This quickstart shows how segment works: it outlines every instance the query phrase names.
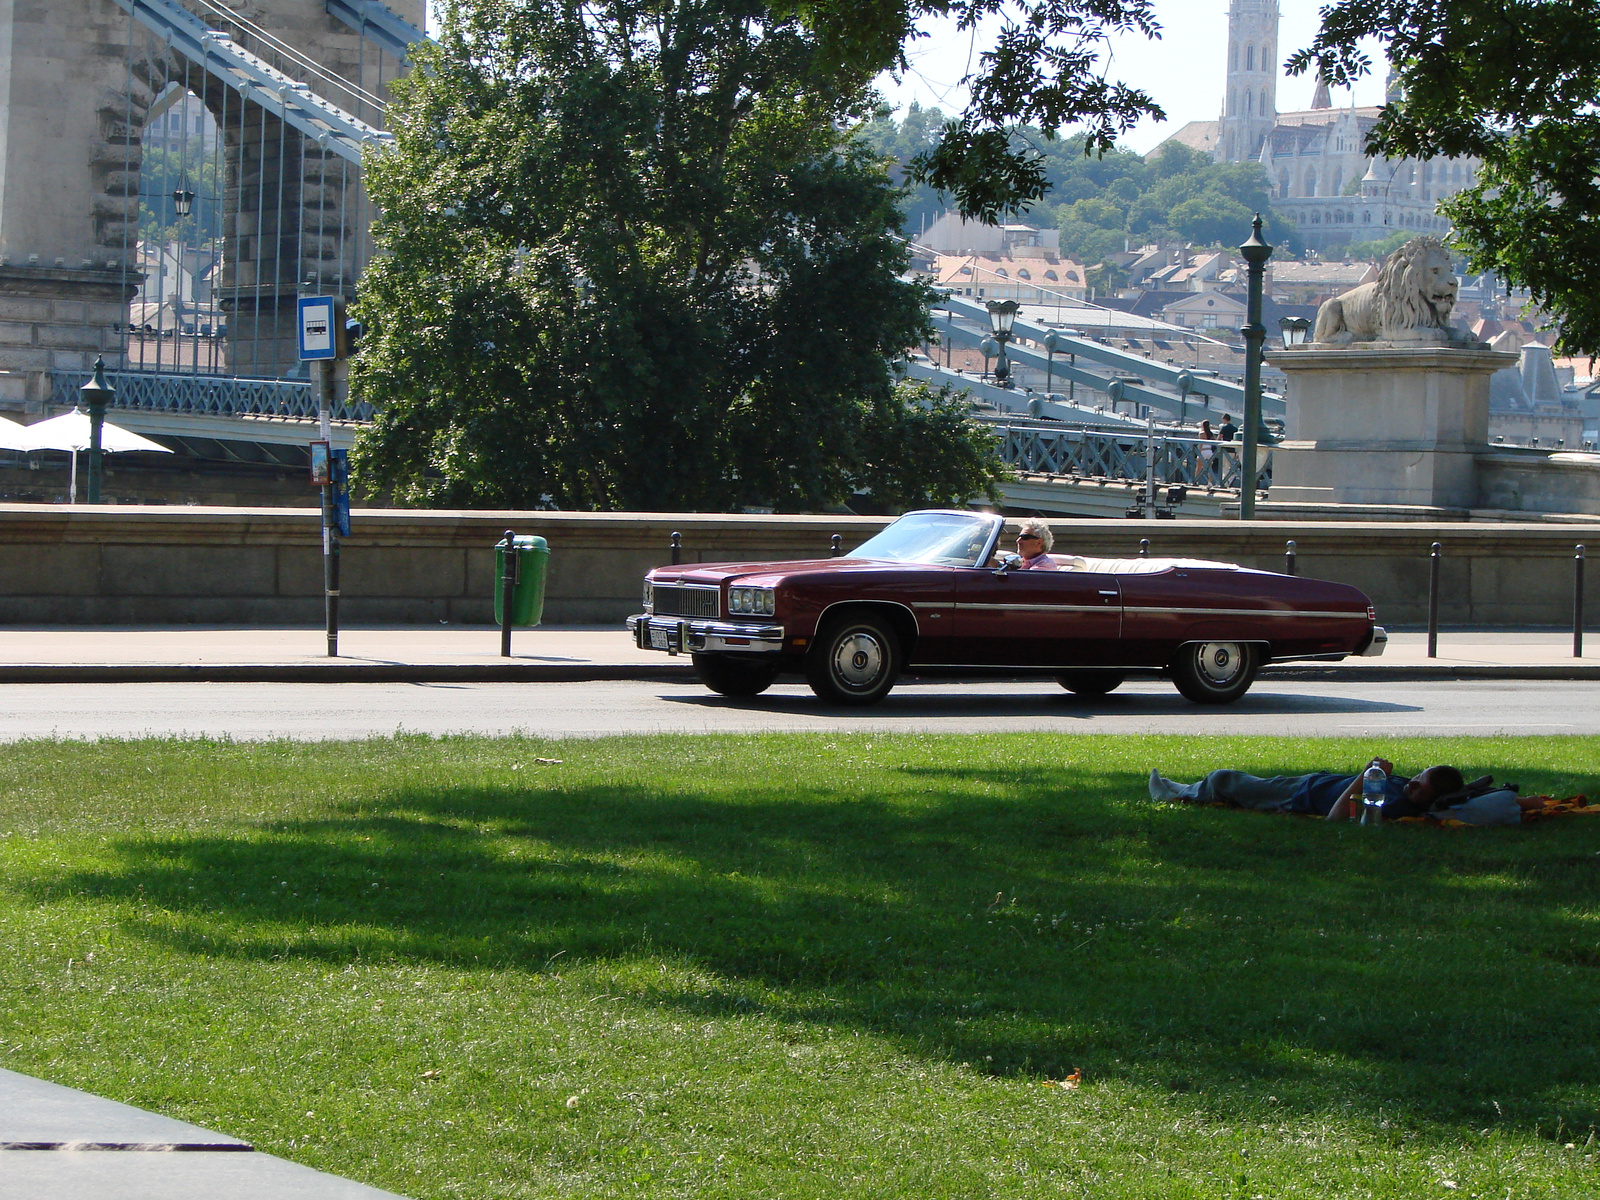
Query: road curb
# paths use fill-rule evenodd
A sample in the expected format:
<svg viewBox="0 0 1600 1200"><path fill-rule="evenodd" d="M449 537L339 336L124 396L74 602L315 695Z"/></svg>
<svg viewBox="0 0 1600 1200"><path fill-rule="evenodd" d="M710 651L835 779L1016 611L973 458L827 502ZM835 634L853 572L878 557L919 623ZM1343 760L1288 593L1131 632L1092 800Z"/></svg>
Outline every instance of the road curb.
<svg viewBox="0 0 1600 1200"><path fill-rule="evenodd" d="M534 663L415 664L331 661L324 663L236 664L32 664L0 666L0 684L177 683L363 683L652 682L693 682L696 677L691 663L631 664L556 664ZM1295 681L1348 683L1496 680L1555 681L1600 680L1600 664L1490 665L1379 665L1363 663L1348 666L1328 664L1287 664L1263 667L1258 678L1263 681ZM906 676L936 682L964 679L1036 681L1051 678L1048 672L963 671L912 668Z"/></svg>
<svg viewBox="0 0 1600 1200"><path fill-rule="evenodd" d="M1257 678L1333 682L1407 682L1461 680L1600 680L1600 664L1575 664L1569 665L1443 665L1411 664L1386 667L1370 665L1337 666L1331 665L1285 665L1264 667Z"/></svg>

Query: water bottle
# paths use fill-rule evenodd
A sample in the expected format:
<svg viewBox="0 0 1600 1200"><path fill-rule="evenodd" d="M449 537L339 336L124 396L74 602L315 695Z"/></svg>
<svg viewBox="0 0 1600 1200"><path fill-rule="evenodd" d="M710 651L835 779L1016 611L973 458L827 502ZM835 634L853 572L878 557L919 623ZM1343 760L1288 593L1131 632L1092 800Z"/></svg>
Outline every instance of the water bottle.
<svg viewBox="0 0 1600 1200"><path fill-rule="evenodd" d="M1375 762L1364 771L1362 778L1362 812L1360 824L1365 825L1378 826L1382 824L1382 808L1385 798L1386 773Z"/></svg>

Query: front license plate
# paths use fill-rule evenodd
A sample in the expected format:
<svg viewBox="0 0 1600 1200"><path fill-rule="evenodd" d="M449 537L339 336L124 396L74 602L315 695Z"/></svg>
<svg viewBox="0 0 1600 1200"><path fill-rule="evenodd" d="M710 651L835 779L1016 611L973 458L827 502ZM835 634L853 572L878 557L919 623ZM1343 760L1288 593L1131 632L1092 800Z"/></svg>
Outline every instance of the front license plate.
<svg viewBox="0 0 1600 1200"><path fill-rule="evenodd" d="M670 650L670 629L652 626L650 630L650 644L652 649L663 650Z"/></svg>

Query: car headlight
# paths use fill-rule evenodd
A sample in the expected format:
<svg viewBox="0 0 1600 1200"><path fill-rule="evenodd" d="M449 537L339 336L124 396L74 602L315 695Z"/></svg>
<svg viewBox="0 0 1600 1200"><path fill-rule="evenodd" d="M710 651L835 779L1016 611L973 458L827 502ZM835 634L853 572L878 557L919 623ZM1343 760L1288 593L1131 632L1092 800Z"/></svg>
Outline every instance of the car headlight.
<svg viewBox="0 0 1600 1200"><path fill-rule="evenodd" d="M653 613L653 584L647 579L643 582L642 605L644 612Z"/></svg>
<svg viewBox="0 0 1600 1200"><path fill-rule="evenodd" d="M734 587L729 590L729 613L736 615L744 615L771 616L775 610L775 589L752 587Z"/></svg>

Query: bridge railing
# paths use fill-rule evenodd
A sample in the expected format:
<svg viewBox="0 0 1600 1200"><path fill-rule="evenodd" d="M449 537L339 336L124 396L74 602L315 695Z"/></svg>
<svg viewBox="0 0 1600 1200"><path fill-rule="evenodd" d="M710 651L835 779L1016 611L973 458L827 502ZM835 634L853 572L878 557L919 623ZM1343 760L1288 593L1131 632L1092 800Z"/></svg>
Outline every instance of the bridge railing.
<svg viewBox="0 0 1600 1200"><path fill-rule="evenodd" d="M1239 445L1156 433L1152 444L1145 434L998 424L994 428L1001 441L1001 455L1008 464L1023 472L1068 476L1143 481L1147 475L1147 455L1154 455L1154 476L1157 482L1238 489L1242 474ZM1263 475L1271 466L1263 453Z"/></svg>
<svg viewBox="0 0 1600 1200"><path fill-rule="evenodd" d="M317 401L309 382L202 375L106 371L105 378L116 394L110 408L230 417L259 416L313 420L318 417ZM77 405L79 389L92 377L86 372L52 372L52 403L61 406ZM329 414L336 421L371 421L374 411L372 404L348 401L335 403Z"/></svg>

